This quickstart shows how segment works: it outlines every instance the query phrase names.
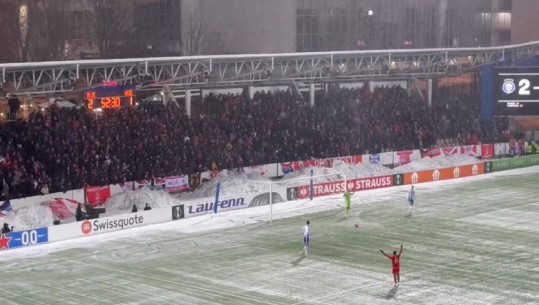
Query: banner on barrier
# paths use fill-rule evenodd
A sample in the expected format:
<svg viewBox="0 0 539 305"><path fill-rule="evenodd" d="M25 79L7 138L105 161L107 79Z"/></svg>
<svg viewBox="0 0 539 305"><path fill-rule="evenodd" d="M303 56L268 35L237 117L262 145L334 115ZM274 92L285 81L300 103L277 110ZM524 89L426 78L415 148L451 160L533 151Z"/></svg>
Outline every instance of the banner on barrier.
<svg viewBox="0 0 539 305"><path fill-rule="evenodd" d="M494 145L492 144L482 144L481 147L481 158L484 159L489 159L494 158L495 154L494 149Z"/></svg>
<svg viewBox="0 0 539 305"><path fill-rule="evenodd" d="M412 184L452 179L474 176L484 174L484 163L478 163L478 164L459 166L451 168L447 168L431 170L428 170L404 174L404 180L405 184Z"/></svg>
<svg viewBox="0 0 539 305"><path fill-rule="evenodd" d="M495 144L494 145L494 153L495 157L500 157L505 156L509 154L509 145L506 143L497 143Z"/></svg>
<svg viewBox="0 0 539 305"><path fill-rule="evenodd" d="M48 236L48 228L40 228L38 229L22 231L18 231L0 235L0 251L24 247L33 245L46 243L49 241Z"/></svg>
<svg viewBox="0 0 539 305"><path fill-rule="evenodd" d="M527 156L519 157L508 159L496 160L492 161L492 171L497 172L495 171L500 171L525 167L536 165L539 165L539 155L529 155Z"/></svg>
<svg viewBox="0 0 539 305"><path fill-rule="evenodd" d="M132 215L128 214L126 215L122 215L122 217L114 217L90 220L86 220L81 223L81 232L85 235L89 235L95 233L103 233L113 231L122 230L127 228L145 225L144 219L143 215L134 214Z"/></svg>
<svg viewBox="0 0 539 305"><path fill-rule="evenodd" d="M333 162L337 161L341 161L347 164L355 165L359 165L362 164L362 156L360 155L356 155L352 156L340 157L333 158Z"/></svg>
<svg viewBox="0 0 539 305"><path fill-rule="evenodd" d="M361 155L354 155L352 156L338 157L323 159L313 159L300 161L286 162L280 163L281 170L284 175L300 171L307 168L316 167L324 167L331 168L336 161L343 162L347 164L357 165L358 164L365 163L365 161Z"/></svg>
<svg viewBox="0 0 539 305"><path fill-rule="evenodd" d="M368 163L371 164L382 164L381 155L379 154L369 154L369 159Z"/></svg>
<svg viewBox="0 0 539 305"><path fill-rule="evenodd" d="M185 176L179 176L169 177L165 178L165 189L170 193L175 193L185 191L189 189L189 185L188 176L184 175Z"/></svg>
<svg viewBox="0 0 539 305"><path fill-rule="evenodd" d="M395 152L395 161L399 161L397 162L400 165L404 165L409 163L413 161L412 158L414 151L398 151L400 152Z"/></svg>
<svg viewBox="0 0 539 305"><path fill-rule="evenodd" d="M314 197L324 196L344 193L347 189L354 192L388 187L393 186L394 180L393 174L387 176L373 177L349 180L345 183L344 181L338 181L322 183L313 185ZM303 186L297 187L297 193L296 195L297 199L305 199L310 197L310 186L307 185Z"/></svg>
<svg viewBox="0 0 539 305"><path fill-rule="evenodd" d="M48 228L48 236L49 242L71 239L87 236L116 231L158 223L166 222L171 220L171 215L170 208L161 208L148 211L143 211L136 213L106 217L78 222L75 222L53 226Z"/></svg>
<svg viewBox="0 0 539 305"><path fill-rule="evenodd" d="M96 187L86 187L85 192L86 192L87 202L91 204L92 206L96 206L100 205L104 203L111 197L111 193L110 186L106 185L108 186Z"/></svg>
<svg viewBox="0 0 539 305"><path fill-rule="evenodd" d="M76 211L80 202L73 200L65 198L55 198L47 204L52 212L55 219L62 220L70 218L76 215ZM85 211L85 207L81 206L82 210Z"/></svg>
<svg viewBox="0 0 539 305"><path fill-rule="evenodd" d="M445 147L441 149L446 156L451 156L459 153L459 147Z"/></svg>
<svg viewBox="0 0 539 305"><path fill-rule="evenodd" d="M474 157L477 156L477 146L475 145L466 145L461 147L461 154Z"/></svg>
<svg viewBox="0 0 539 305"><path fill-rule="evenodd" d="M429 149L424 149L419 152L421 152L421 156L422 158L426 157L435 158L441 156L443 156L443 151L439 148L433 148Z"/></svg>
<svg viewBox="0 0 539 305"><path fill-rule="evenodd" d="M153 189L156 190L164 190L166 187L166 178L162 177L158 177L153 179L154 180L154 184Z"/></svg>
<svg viewBox="0 0 539 305"><path fill-rule="evenodd" d="M185 217L189 217L198 216L214 212L215 204L217 205L219 212L238 209L247 208L252 202L255 197L252 196L248 197L239 196L233 198L227 197L220 199L216 204L214 199L208 198L203 199L198 201L198 203L188 203L184 204L184 213ZM267 198L269 199L269 192Z"/></svg>

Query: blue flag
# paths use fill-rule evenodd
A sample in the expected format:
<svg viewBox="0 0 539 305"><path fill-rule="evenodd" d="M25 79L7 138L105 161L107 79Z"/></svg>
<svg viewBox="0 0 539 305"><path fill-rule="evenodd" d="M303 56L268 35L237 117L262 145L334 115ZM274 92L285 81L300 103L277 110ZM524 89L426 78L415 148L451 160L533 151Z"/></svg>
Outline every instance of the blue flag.
<svg viewBox="0 0 539 305"><path fill-rule="evenodd" d="M369 157L369 163L372 164L380 164L381 162L380 154L370 154Z"/></svg>

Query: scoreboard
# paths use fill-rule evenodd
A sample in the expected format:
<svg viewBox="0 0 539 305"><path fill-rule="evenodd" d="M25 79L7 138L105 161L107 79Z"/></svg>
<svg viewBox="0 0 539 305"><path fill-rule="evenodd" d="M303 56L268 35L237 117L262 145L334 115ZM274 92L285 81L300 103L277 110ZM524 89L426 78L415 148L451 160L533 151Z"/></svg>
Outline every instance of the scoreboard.
<svg viewBox="0 0 539 305"><path fill-rule="evenodd" d="M100 108L104 110L109 109L115 109L123 107L129 107L135 105L136 91L136 87L127 85L119 85L115 83L108 83L103 86L95 88L84 93L88 110L92 110Z"/></svg>
<svg viewBox="0 0 539 305"><path fill-rule="evenodd" d="M495 96L496 100L495 111L497 115L539 115L539 67L503 67L496 68L495 85Z"/></svg>

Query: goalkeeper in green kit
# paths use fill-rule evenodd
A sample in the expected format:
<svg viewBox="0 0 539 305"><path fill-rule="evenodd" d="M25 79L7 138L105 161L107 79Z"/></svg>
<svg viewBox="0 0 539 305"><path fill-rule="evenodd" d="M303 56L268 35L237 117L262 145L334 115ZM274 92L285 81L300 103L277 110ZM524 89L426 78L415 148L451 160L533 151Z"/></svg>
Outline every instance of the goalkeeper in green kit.
<svg viewBox="0 0 539 305"><path fill-rule="evenodd" d="M355 193L351 192L347 189L343 196L345 199L345 217L348 217L350 207L351 203L351 196L355 195L353 194Z"/></svg>

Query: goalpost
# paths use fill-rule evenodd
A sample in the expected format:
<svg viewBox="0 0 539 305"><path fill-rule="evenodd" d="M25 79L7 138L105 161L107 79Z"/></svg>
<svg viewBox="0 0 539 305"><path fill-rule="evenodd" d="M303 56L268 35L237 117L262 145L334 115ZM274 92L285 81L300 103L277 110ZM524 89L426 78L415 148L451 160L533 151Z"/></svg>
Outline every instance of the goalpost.
<svg viewBox="0 0 539 305"><path fill-rule="evenodd" d="M345 193L348 181L345 172L329 171L326 173L314 175L313 171L311 169L310 174L300 174L303 175L292 178L285 177L279 180L246 180L250 183L263 185L269 189L269 197L267 200L267 205L269 205L269 221L273 222L273 205L277 203L302 199L307 199L311 202L316 197L315 190L315 186L322 184L335 184L335 191L333 194ZM304 193L307 189L308 195L302 193L298 195L298 191L303 191ZM324 194L328 196L332 194ZM266 205L262 203L258 205Z"/></svg>

